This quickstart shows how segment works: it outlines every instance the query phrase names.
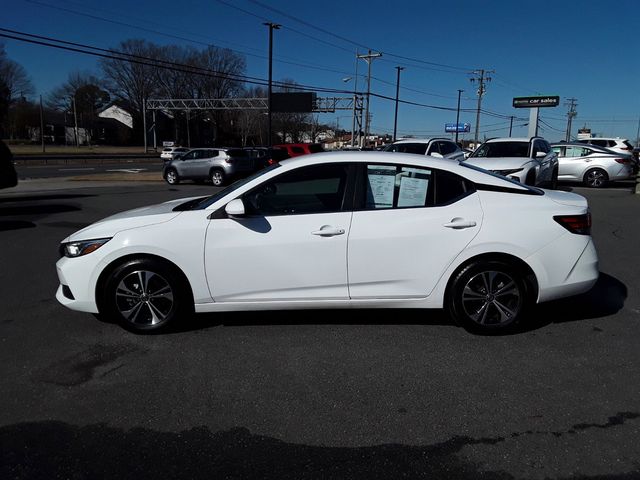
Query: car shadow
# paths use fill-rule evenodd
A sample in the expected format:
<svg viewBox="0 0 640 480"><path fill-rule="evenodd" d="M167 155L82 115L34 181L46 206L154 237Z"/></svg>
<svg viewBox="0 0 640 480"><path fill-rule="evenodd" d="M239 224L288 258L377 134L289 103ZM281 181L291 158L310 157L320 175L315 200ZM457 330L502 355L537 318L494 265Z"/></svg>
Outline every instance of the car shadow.
<svg viewBox="0 0 640 480"><path fill-rule="evenodd" d="M0 231L18 230L19 229L33 228L37 227L35 223L29 221L17 220L0 220Z"/></svg>
<svg viewBox="0 0 640 480"><path fill-rule="evenodd" d="M41 195L19 196L13 196L0 198L0 203L25 202L35 201L54 200L59 200L81 198L91 197L95 197L97 195L89 194L49 194L47 195Z"/></svg>
<svg viewBox="0 0 640 480"><path fill-rule="evenodd" d="M78 206L62 204L45 204L43 205L30 205L22 206L0 207L0 216L33 215L45 215L82 210Z"/></svg>
<svg viewBox="0 0 640 480"><path fill-rule="evenodd" d="M553 323L561 323L606 317L614 314L623 308L628 295L628 290L625 284L611 275L600 272L600 276L591 290L583 294L540 304L535 307L531 313L530 319L523 328L528 331L538 329Z"/></svg>

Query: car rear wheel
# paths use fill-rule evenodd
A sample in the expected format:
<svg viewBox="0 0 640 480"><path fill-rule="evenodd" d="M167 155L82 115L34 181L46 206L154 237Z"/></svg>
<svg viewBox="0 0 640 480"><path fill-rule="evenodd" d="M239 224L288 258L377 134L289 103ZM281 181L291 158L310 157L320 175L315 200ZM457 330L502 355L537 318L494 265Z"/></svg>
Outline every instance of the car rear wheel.
<svg viewBox="0 0 640 480"><path fill-rule="evenodd" d="M176 170L174 169L171 169L167 170L165 178L167 183L171 185L175 185L180 183L180 180Z"/></svg>
<svg viewBox="0 0 640 480"><path fill-rule="evenodd" d="M530 302L530 296L525 277L520 270L507 263L500 261L478 261L467 266L456 274L451 284L447 297L447 309L450 315L469 331L480 333L501 333L513 329L521 320Z"/></svg>
<svg viewBox="0 0 640 480"><path fill-rule="evenodd" d="M605 186L608 181L608 177L607 172L603 170L598 168L594 168L587 171L583 178L583 182L587 187L596 188L601 188Z"/></svg>
<svg viewBox="0 0 640 480"><path fill-rule="evenodd" d="M174 267L163 262L151 259L136 259L125 263L116 268L108 277L101 304L100 313L118 322L128 330L141 333L155 331L163 329L175 320L189 315L191 308L190 295L184 281Z"/></svg>
<svg viewBox="0 0 640 480"><path fill-rule="evenodd" d="M223 171L219 169L214 169L216 170L212 170L210 177L211 181L214 186L223 186L225 182L226 178L224 171Z"/></svg>

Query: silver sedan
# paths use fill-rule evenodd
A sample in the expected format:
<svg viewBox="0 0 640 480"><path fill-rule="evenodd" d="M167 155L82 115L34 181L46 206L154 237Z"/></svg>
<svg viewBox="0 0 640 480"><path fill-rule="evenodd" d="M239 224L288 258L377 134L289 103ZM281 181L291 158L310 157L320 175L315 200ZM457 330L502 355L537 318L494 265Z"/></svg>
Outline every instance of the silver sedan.
<svg viewBox="0 0 640 480"><path fill-rule="evenodd" d="M632 176L633 168L633 158L629 155L622 154L600 147L578 143L567 143L552 144L552 149L557 153L559 164L558 180L581 182L586 186L594 188L604 187L608 182L627 179Z"/></svg>

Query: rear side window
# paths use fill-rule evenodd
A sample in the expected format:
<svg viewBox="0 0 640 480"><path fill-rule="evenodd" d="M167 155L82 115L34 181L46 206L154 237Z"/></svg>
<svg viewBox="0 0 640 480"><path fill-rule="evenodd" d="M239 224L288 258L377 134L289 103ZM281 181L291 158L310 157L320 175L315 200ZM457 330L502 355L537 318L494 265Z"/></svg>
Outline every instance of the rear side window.
<svg viewBox="0 0 640 480"><path fill-rule="evenodd" d="M303 148L298 146L292 146L291 149L292 152L298 154L305 154L305 152Z"/></svg>
<svg viewBox="0 0 640 480"><path fill-rule="evenodd" d="M473 184L461 177L450 172L439 170L400 165L367 164L362 176L362 182L359 189L363 198L359 203L364 210L372 210L396 208L413 208L443 206L453 203L474 191Z"/></svg>
<svg viewBox="0 0 640 480"><path fill-rule="evenodd" d="M605 148L608 147L608 142L605 140L591 140L590 143L591 143L598 146L605 147Z"/></svg>

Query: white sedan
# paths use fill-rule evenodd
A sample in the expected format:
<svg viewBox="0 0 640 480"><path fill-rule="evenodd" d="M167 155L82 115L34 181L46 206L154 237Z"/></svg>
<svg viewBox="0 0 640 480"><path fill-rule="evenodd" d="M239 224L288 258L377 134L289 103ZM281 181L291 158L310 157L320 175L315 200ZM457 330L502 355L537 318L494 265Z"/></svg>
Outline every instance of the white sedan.
<svg viewBox="0 0 640 480"><path fill-rule="evenodd" d="M209 197L177 200L114 215L69 236L61 243L57 271L60 283L56 298L71 309L105 315L136 332L156 330L185 319L192 312L326 308L445 308L454 319L473 331L501 331L511 328L528 313L532 304L589 291L598 277L598 259L590 234L591 220L586 199L570 192L538 190L464 164L417 155L377 152L316 154L280 162Z"/></svg>

